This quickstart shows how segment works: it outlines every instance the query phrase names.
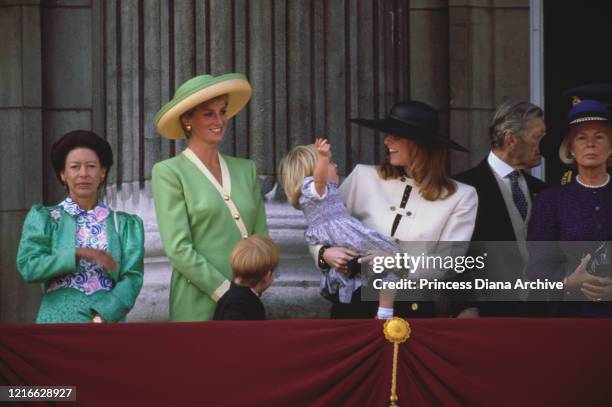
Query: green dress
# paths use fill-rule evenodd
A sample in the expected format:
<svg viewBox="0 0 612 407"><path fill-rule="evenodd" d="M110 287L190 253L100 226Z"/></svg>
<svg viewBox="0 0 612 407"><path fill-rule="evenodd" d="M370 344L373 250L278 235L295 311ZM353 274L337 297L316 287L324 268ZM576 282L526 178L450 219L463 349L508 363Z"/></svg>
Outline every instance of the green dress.
<svg viewBox="0 0 612 407"><path fill-rule="evenodd" d="M152 186L160 234L165 252L173 267L170 292L170 318L174 321L203 321L212 319L216 302L229 288L232 275L230 264L230 253L242 236L231 213L222 196L214 185L184 153L158 163L153 167ZM263 199L256 173L255 164L249 160L222 155L229 173L224 175L223 184L231 183L230 199L236 206L249 234L268 234Z"/></svg>
<svg viewBox="0 0 612 407"><path fill-rule="evenodd" d="M47 292L47 286L52 279L58 276L74 272L77 268L76 251L76 239L77 223L74 217L65 212L59 205L49 207L34 205L29 212L24 223L17 256L17 268L26 282L41 283L44 294L37 318L37 323L57 323L90 322L96 312L106 320L113 322L122 321L133 306L142 286L144 263L144 230L142 220L137 216L121 212L116 212L117 226L112 210L106 221L106 230L109 252L117 262L118 270L109 274L115 286L109 291L101 290L89 295L73 288L63 288L53 291Z"/></svg>

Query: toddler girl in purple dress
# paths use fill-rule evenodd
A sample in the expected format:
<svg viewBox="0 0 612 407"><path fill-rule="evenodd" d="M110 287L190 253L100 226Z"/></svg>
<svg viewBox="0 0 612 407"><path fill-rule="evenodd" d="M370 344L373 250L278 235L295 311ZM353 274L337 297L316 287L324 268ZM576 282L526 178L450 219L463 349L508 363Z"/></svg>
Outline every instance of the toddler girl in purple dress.
<svg viewBox="0 0 612 407"><path fill-rule="evenodd" d="M289 202L296 208L302 210L309 225L304 236L309 245L341 246L349 248L363 256L370 253L383 253L391 255L400 251L392 239L370 229L350 215L337 188L338 177L335 164L330 161L330 146L326 140L317 139L315 145L299 146L291 150L281 163L282 183ZM321 294L329 299L337 292L340 303L350 303L353 292L361 286L361 278L352 277L333 268L323 275L321 282ZM382 316L379 311L379 317L391 317L393 300L391 295L390 304L379 301L379 306L385 310Z"/></svg>

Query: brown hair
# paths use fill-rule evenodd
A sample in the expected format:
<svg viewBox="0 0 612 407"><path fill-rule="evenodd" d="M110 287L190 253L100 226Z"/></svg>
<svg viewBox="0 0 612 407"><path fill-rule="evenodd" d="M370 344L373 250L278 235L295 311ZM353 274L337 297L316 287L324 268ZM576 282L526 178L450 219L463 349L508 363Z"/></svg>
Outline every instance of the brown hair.
<svg viewBox="0 0 612 407"><path fill-rule="evenodd" d="M277 267L279 260L279 255L278 250L274 242L268 237L264 235L253 235L238 242L232 251L230 256L230 260L234 278L239 278L244 285L253 286L257 284L268 272L272 271Z"/></svg>
<svg viewBox="0 0 612 407"><path fill-rule="evenodd" d="M212 103L216 101L221 99L225 99L227 104L229 101L229 94L224 94L200 103L194 107L181 114L179 118L179 122L187 139L190 137L190 132L188 132L186 126L183 122L183 117L187 117L191 118L195 112L199 109L203 108Z"/></svg>
<svg viewBox="0 0 612 407"><path fill-rule="evenodd" d="M409 140L409 167L410 174L419 188L424 199L430 201L447 198L455 193L457 189L456 183L449 177L447 169L448 157L448 148L430 147L423 146ZM377 168L377 172L383 180L399 178L405 174L404 168L391 165L388 161Z"/></svg>

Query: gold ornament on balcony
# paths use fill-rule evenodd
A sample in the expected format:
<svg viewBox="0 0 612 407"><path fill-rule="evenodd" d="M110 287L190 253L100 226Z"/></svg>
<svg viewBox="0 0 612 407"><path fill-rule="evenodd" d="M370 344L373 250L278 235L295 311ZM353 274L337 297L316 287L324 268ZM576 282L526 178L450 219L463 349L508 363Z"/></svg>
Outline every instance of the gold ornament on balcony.
<svg viewBox="0 0 612 407"><path fill-rule="evenodd" d="M397 368L399 344L405 342L410 337L411 329L409 323L401 318L395 317L386 321L383 328L383 332L386 339L393 344L394 348L392 375L392 383L389 407L398 407L397 400L398 402L397 389Z"/></svg>

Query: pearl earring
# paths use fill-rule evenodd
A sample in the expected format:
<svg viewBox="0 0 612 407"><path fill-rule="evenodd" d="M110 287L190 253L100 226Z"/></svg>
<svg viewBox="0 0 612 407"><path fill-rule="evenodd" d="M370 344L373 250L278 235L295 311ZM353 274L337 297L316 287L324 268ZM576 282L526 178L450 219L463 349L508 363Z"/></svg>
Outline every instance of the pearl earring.
<svg viewBox="0 0 612 407"><path fill-rule="evenodd" d="M191 133L192 129L192 126L188 124L188 125L185 126L187 132L190 133Z"/></svg>

